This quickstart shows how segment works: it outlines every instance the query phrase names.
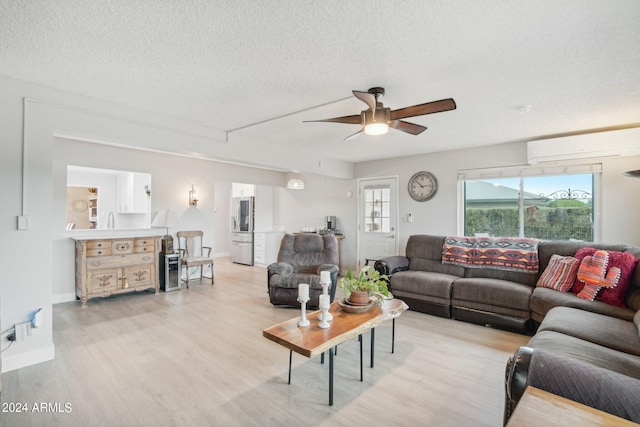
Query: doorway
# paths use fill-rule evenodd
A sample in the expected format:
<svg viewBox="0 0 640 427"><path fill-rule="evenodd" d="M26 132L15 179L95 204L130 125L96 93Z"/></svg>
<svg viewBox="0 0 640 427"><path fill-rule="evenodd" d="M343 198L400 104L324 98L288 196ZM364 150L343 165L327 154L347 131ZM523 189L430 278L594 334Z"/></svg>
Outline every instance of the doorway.
<svg viewBox="0 0 640 427"><path fill-rule="evenodd" d="M368 261L371 266L375 260L386 257L398 254L398 177L386 177L363 179L358 180L358 267L361 268Z"/></svg>

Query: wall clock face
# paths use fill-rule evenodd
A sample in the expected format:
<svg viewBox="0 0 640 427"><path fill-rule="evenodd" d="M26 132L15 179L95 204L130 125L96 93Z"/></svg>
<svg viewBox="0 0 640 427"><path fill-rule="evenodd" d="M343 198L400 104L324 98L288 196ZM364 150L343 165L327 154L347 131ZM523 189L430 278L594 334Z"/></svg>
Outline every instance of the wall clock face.
<svg viewBox="0 0 640 427"><path fill-rule="evenodd" d="M433 198L437 192L438 184L436 178L431 172L421 171L413 175L408 182L408 192L413 199L420 202L424 202Z"/></svg>

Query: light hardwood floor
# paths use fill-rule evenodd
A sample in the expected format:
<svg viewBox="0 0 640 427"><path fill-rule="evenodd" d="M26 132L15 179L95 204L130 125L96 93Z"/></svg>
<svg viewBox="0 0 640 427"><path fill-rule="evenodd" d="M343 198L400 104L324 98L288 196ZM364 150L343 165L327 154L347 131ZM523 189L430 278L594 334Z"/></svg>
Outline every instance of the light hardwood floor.
<svg viewBox="0 0 640 427"><path fill-rule="evenodd" d="M226 259L217 259L215 285L194 281L189 290L157 294L143 293L91 300L84 310L74 301L53 306L55 360L3 374L2 402L27 403L30 413L0 413L0 426L329 426L376 425L413 426L500 426L502 421L504 368L507 357L529 340L526 336L406 310L396 322L396 354L390 354L391 323L376 327L375 368L365 367L364 382L360 383L357 339L340 345L336 359L334 407L328 407L328 365L294 354L292 384L287 386L288 350L262 337L263 328L299 315L296 309L275 308L267 301L265 269L232 264ZM70 412L31 412L32 404L41 402L70 408ZM365 358L368 358L369 335L365 335Z"/></svg>

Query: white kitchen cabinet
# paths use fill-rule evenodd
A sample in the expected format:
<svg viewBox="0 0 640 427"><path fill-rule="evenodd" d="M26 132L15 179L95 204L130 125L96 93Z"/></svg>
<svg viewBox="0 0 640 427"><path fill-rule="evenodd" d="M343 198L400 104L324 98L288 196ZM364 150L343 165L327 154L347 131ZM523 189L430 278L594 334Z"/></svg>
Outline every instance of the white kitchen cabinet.
<svg viewBox="0 0 640 427"><path fill-rule="evenodd" d="M148 174L132 172L125 172L117 175L117 213L147 213L149 210L149 196L147 192L150 184Z"/></svg>

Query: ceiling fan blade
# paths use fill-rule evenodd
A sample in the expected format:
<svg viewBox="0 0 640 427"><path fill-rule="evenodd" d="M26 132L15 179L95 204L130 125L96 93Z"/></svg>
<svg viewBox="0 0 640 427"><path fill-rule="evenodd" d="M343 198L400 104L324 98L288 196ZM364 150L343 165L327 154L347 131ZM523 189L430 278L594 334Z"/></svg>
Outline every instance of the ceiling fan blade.
<svg viewBox="0 0 640 427"><path fill-rule="evenodd" d="M427 129L427 127L404 121L400 120L393 120L389 122L389 126L393 128L413 135L417 135L421 133Z"/></svg>
<svg viewBox="0 0 640 427"><path fill-rule="evenodd" d="M391 120L394 120L423 115L441 112L456 109L456 102L451 98L431 102L407 107L391 111Z"/></svg>
<svg viewBox="0 0 640 427"><path fill-rule="evenodd" d="M354 139L360 135L360 134L364 132L364 127L357 132L349 136L344 139L346 141L353 139Z"/></svg>
<svg viewBox="0 0 640 427"><path fill-rule="evenodd" d="M302 121L305 122L330 122L335 123L358 124L362 124L361 120L361 116L359 113L358 115L354 115L339 117L320 120L312 120Z"/></svg>
<svg viewBox="0 0 640 427"><path fill-rule="evenodd" d="M369 107L375 114L376 106L376 98L373 94L366 92L359 91L353 90L352 92L354 96L369 106Z"/></svg>

